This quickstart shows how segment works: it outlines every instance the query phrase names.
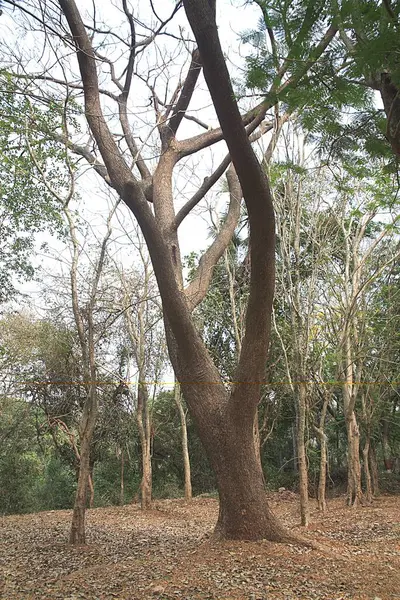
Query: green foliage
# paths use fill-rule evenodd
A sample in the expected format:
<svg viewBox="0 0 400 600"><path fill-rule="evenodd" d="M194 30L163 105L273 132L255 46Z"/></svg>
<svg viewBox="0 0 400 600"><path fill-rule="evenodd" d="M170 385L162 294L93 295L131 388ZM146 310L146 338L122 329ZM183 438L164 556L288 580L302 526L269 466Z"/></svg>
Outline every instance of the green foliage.
<svg viewBox="0 0 400 600"><path fill-rule="evenodd" d="M42 510L55 510L68 509L73 507L74 499L76 488L76 478L74 470L64 461L57 455L50 451L46 462L42 477L39 483L36 483L35 491L37 495L39 504Z"/></svg>
<svg viewBox="0 0 400 600"><path fill-rule="evenodd" d="M286 0L252 0L261 7L263 18L256 31L244 33L243 40L254 47L247 59L247 72L246 85L252 89L282 102L286 109L297 114L299 121L311 140L318 142L320 150L326 159L353 159L354 155L384 158L389 170L396 171L396 161L386 138L387 115L381 109L377 108L373 90L379 89L382 73L389 73L392 82L396 85L400 82L400 68L398 58L400 47L399 34L399 8L397 3L389 10L385 3L374 0L353 0L322 2L303 0L293 3ZM314 62L315 46L332 23L338 28L338 32L318 60ZM284 84L277 97L275 91Z"/></svg>
<svg viewBox="0 0 400 600"><path fill-rule="evenodd" d="M15 280L33 277L33 269L30 258L34 246L36 233L46 231L60 236L64 234L64 228L60 213L61 208L55 198L48 190L29 151L28 141L40 169L56 189L61 190L67 186L67 176L65 147L54 139L61 133L62 123L62 116L59 106L51 103L44 107L32 106L27 96L17 87L16 82L6 70L0 70L0 168L1 172L0 193L0 302L4 302L15 291L14 284Z"/></svg>

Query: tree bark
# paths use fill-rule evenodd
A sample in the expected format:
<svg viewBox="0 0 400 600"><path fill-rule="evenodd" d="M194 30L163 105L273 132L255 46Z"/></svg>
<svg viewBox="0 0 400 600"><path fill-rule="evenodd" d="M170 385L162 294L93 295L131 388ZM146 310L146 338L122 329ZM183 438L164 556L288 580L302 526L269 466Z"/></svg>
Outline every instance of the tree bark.
<svg viewBox="0 0 400 600"><path fill-rule="evenodd" d="M363 466L365 478L365 498L368 503L371 503L373 498L372 481L369 464L370 465L369 457L370 451L370 437L367 432L365 443L362 451L363 455Z"/></svg>
<svg viewBox="0 0 400 600"><path fill-rule="evenodd" d="M379 496L379 472L377 460L376 455L375 443L371 440L369 456L370 462L370 466L372 485L372 491L374 496Z"/></svg>
<svg viewBox="0 0 400 600"><path fill-rule="evenodd" d="M93 469L90 469L88 478L89 498L89 508L93 508L94 506L94 495L95 493L94 488L93 473Z"/></svg>
<svg viewBox="0 0 400 600"><path fill-rule="evenodd" d="M308 526L309 522L308 484L308 468L305 444L306 410L306 384L301 383L297 386L296 421L296 440L299 480L300 507L301 523L302 526Z"/></svg>
<svg viewBox="0 0 400 600"><path fill-rule="evenodd" d="M320 440L320 467L318 489L318 509L322 512L326 512L326 480L328 463L327 460L327 437L322 430Z"/></svg>
<svg viewBox="0 0 400 600"><path fill-rule="evenodd" d="M191 468L188 444L187 427L186 416L182 401L179 383L175 381L174 395L180 418L181 426L181 435L182 451L184 470L184 480L185 500L188 501L192 500Z"/></svg>
<svg viewBox="0 0 400 600"><path fill-rule="evenodd" d="M318 504L318 509L325 513L326 507L326 482L328 465L327 454L327 445L328 439L324 431L327 411L329 402L330 394L325 391L324 395L324 399L319 422L319 426L313 426L318 436L320 445L320 460L319 479L317 496Z"/></svg>
<svg viewBox="0 0 400 600"><path fill-rule="evenodd" d="M348 444L347 456L348 470L347 505L356 507L359 504L363 504L363 494L361 486L361 467L359 454L360 450L359 430L354 410L346 418L346 424Z"/></svg>
<svg viewBox="0 0 400 600"><path fill-rule="evenodd" d="M394 83L390 74L388 73L382 73L380 87L380 92L387 118L386 136L391 144L394 153L398 158L400 155L400 99L398 86Z"/></svg>
<svg viewBox="0 0 400 600"><path fill-rule="evenodd" d="M72 520L69 540L71 544L82 545L86 544L85 525L85 519L87 498L88 484L90 469L89 461L90 455L90 440L86 435L81 441L80 456L79 473Z"/></svg>
<svg viewBox="0 0 400 600"><path fill-rule="evenodd" d="M146 384L139 383L138 390L137 421L141 445L142 461L142 477L140 486L141 496L141 506L142 510L147 510L151 508L152 500L152 473L151 450L151 430L147 391Z"/></svg>
<svg viewBox="0 0 400 600"><path fill-rule="evenodd" d="M124 474L125 462L124 451L125 450L121 449L121 453L120 480L120 505L123 506L125 501L124 494Z"/></svg>

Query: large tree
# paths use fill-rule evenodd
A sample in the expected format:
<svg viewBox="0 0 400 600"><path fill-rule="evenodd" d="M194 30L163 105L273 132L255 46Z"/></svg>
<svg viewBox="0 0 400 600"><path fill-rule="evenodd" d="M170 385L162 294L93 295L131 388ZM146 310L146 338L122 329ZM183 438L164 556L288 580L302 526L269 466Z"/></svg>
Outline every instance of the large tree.
<svg viewBox="0 0 400 600"><path fill-rule="evenodd" d="M146 76L156 114L156 129L159 135L158 161L152 172L129 122L130 108L128 102L135 70L136 55L152 43L167 21L154 28L148 36L139 39L136 34L137 21L124 0L121 7L130 31L128 42L115 31L96 20L96 12L89 26L73 0L60 0L62 41L75 49L79 67L79 78L61 79L49 72L38 77L52 86L61 84L69 94L73 90L84 93L84 113L91 135L90 143L82 147L62 132L59 137L69 149L84 157L123 200L136 217L146 241L161 295L170 357L178 380L217 479L220 501L220 511L215 533L221 537L253 539L264 538L280 541L293 539L273 515L267 503L261 466L255 451L253 427L266 367L270 330L270 320L274 286L275 238L274 214L269 183L252 149L251 140L262 135L270 126L262 126L267 110L274 105L279 81L275 82L270 97L245 114L240 115L218 36L214 3L206 0L187 0L183 4L198 47L193 50L188 73L169 99L161 99ZM239 218L242 194L246 203L249 227L251 273L245 331L231 389L227 389L197 330L192 311L204 298L212 276L213 268L226 249ZM226 219L218 235L203 255L193 279L184 290L178 227L233 161L227 175L230 201ZM184 206L176 214L174 203L173 171L178 162L224 138L230 153ZM184 118L189 117L200 126L205 126L198 118L186 113L202 69L221 126L187 139L180 140L176 134ZM127 62L119 79L110 56L102 54L98 40L120 40L127 52ZM57 5L43 5L40 12L24 11L29 17L38 20L49 35L59 34ZM335 33L335 28L330 27L310 53L303 70L292 75L283 85L291 87L318 58ZM113 122L106 118L104 98L117 104L120 132L115 136ZM110 71L112 84L118 93L99 83L99 70L105 77L104 64Z"/></svg>

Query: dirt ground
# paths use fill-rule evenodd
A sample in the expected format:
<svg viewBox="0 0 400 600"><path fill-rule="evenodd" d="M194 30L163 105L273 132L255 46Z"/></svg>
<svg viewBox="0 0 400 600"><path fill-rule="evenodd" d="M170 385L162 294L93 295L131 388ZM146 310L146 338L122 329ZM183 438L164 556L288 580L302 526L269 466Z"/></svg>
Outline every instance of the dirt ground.
<svg viewBox="0 0 400 600"><path fill-rule="evenodd" d="M329 547L334 556L301 547L261 542L215 542L209 537L217 516L218 505L215 499L197 498L190 505L181 500L156 501L153 511L144 514L137 506L89 510L87 519L88 545L80 548L69 547L67 543L71 511L55 511L19 516L3 517L0 522L0 598L7 600L114 600L173 599L196 600L272 600L307 599L342 600L346 599L373 600L400 599L400 497L391 496L378 498L373 505L355 510L346 508L342 499L331 500L326 516L321 516L312 503L312 523L306 535ZM297 528L298 517L298 498L289 492L270 495L271 505L290 528Z"/></svg>

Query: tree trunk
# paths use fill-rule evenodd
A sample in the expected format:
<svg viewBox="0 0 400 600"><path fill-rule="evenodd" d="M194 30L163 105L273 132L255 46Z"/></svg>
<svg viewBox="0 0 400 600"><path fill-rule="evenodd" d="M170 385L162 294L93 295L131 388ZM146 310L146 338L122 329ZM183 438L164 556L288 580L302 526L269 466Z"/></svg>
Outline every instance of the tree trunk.
<svg viewBox="0 0 400 600"><path fill-rule="evenodd" d="M215 530L216 537L223 539L245 539L249 540L266 539L274 541L288 541L292 538L281 525L271 511L267 503L261 466L255 451L253 429L252 425L246 429L236 426L231 420L227 418L223 428L217 436L207 444L210 451L210 458L216 474L220 501L218 519Z"/></svg>
<svg viewBox="0 0 400 600"><path fill-rule="evenodd" d="M146 240L161 295L171 362L217 479L220 496L220 510L216 532L221 538L266 539L283 542L295 540L271 512L267 504L261 469L255 453L253 429L268 353L275 274L275 222L271 190L249 141L235 98L224 56L219 42L213 1L183 0L186 13L197 41L206 80L230 155L240 181L231 197L231 229L225 227L202 257L196 286L190 286L193 293L183 292L180 251L173 202L172 171L180 157L177 148L180 141L173 137L175 129L167 123L159 126L162 144L160 160L153 176L153 213L144 194L143 188L132 174L103 115L100 99L95 55L89 35L73 0L59 0L74 39L85 94L85 115L115 189L135 215ZM244 338L232 393L228 393L199 333L191 312L204 296L213 268L227 246L237 222L242 194L247 206L250 237L251 277ZM253 132L265 115L256 115L249 125ZM130 78L121 97L128 97ZM235 175L230 169L230 177L235 180Z"/></svg>
<svg viewBox="0 0 400 600"><path fill-rule="evenodd" d="M318 490L318 509L325 513L326 510L326 480L328 463L327 462L327 437L323 431L320 440L320 468Z"/></svg>
<svg viewBox="0 0 400 600"><path fill-rule="evenodd" d="M124 504L124 462L125 458L124 457L124 451L125 450L121 449L121 457L120 478L120 505L123 506Z"/></svg>
<svg viewBox="0 0 400 600"><path fill-rule="evenodd" d="M299 480L300 505L301 525L304 526L308 526L309 522L308 484L308 469L305 442L306 412L306 389L305 384L300 384L297 391L296 430L296 443L298 464Z"/></svg>
<svg viewBox="0 0 400 600"><path fill-rule="evenodd" d="M346 423L348 443L348 451L347 455L348 461L348 477L347 500L347 504L354 507L363 502L363 496L361 484L361 468L359 452L359 446L360 442L359 437L359 430L354 410L346 418Z"/></svg>
<svg viewBox="0 0 400 600"><path fill-rule="evenodd" d="M261 450L261 443L260 436L259 419L258 410L257 410L254 421L254 441L255 451L257 459L259 462L261 470L263 475L263 479L264 485L266 484L265 479L262 463Z"/></svg>
<svg viewBox="0 0 400 600"><path fill-rule="evenodd" d="M372 492L374 496L379 496L379 473L375 446L373 441L371 441L370 446L369 457L370 463L370 467L372 486Z"/></svg>
<svg viewBox="0 0 400 600"><path fill-rule="evenodd" d="M137 421L141 445L142 461L142 477L140 486L141 498L141 508L144 510L150 509L152 502L152 475L151 452L151 432L147 390L145 384L139 383L138 390ZM144 378L139 377L142 382Z"/></svg>
<svg viewBox="0 0 400 600"><path fill-rule="evenodd" d="M326 482L328 465L327 452L327 445L328 439L324 431L325 427L326 416L331 395L331 393L325 390L323 398L324 398L319 421L319 426L313 426L318 436L320 445L320 458L319 481L317 495L318 505L318 509L325 513L326 507Z"/></svg>
<svg viewBox="0 0 400 600"><path fill-rule="evenodd" d="M390 436L389 431L389 422L387 418L384 418L382 422L382 438L383 456L384 464L386 472L390 473L392 472L393 464L391 448L389 440Z"/></svg>
<svg viewBox="0 0 400 600"><path fill-rule="evenodd" d="M85 517L87 497L88 483L90 472L90 468L89 464L90 458L90 441L84 438L81 441L79 474L73 512L70 535L70 544L84 545L86 543L85 530Z"/></svg>
<svg viewBox="0 0 400 600"><path fill-rule="evenodd" d="M370 445L370 441L369 434L367 434L364 446L362 451L363 453L363 466L365 478L365 497L367 502L371 503L373 498L372 485L372 480L370 472L369 463Z"/></svg>
<svg viewBox="0 0 400 600"><path fill-rule="evenodd" d="M381 74L381 81L380 92L387 118L386 135L396 156L400 157L400 106L399 89L392 79L391 75L387 72Z"/></svg>
<svg viewBox="0 0 400 600"><path fill-rule="evenodd" d="M142 451L142 468L143 470L141 483L140 487L141 493L141 507L143 510L147 510L151 508L152 500L152 474L151 455L150 450L147 443Z"/></svg>
<svg viewBox="0 0 400 600"><path fill-rule="evenodd" d="M91 468L89 474L88 478L89 498L89 508L93 508L94 506L94 486L93 475L93 471Z"/></svg>
<svg viewBox="0 0 400 600"><path fill-rule="evenodd" d="M182 401L179 383L175 381L175 387L174 392L175 400L179 413L181 425L181 434L182 452L184 468L185 492L185 500L188 501L192 500L191 468L190 463L190 459L188 447L187 425L186 418L186 414L182 404Z"/></svg>

